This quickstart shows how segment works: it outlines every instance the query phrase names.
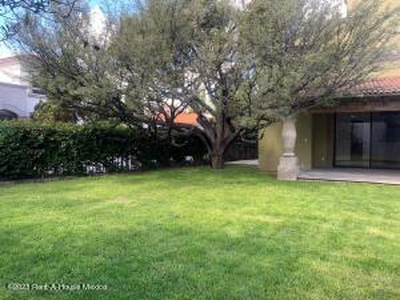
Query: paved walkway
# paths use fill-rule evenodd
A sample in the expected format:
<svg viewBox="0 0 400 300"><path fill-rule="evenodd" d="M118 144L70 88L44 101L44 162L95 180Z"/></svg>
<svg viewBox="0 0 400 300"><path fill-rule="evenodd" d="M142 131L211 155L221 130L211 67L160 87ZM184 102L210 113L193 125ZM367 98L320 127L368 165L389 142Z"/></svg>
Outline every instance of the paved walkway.
<svg viewBox="0 0 400 300"><path fill-rule="evenodd" d="M237 161L227 162L227 164L234 165L243 165L254 166L258 166L259 163L258 160L239 160L241 161Z"/></svg>
<svg viewBox="0 0 400 300"><path fill-rule="evenodd" d="M312 180L335 181L359 182L366 183L376 183L381 184L400 185L400 170L376 170L354 169L317 169L309 171L301 171L299 178L301 180Z"/></svg>

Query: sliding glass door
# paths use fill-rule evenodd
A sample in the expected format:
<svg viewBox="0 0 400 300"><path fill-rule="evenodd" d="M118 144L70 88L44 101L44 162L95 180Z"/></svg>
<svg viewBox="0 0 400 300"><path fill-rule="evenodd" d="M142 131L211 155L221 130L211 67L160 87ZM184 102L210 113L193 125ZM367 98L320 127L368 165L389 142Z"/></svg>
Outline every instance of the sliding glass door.
<svg viewBox="0 0 400 300"><path fill-rule="evenodd" d="M340 167L380 168L389 168L400 169L400 112L381 112L377 113L345 113L337 114L335 120L335 166Z"/></svg>
<svg viewBox="0 0 400 300"><path fill-rule="evenodd" d="M368 114L358 113L352 114L338 114L336 117L336 138L335 161L335 165L339 167L362 167L366 168L369 167L370 161L370 142L371 132L370 117Z"/></svg>
<svg viewBox="0 0 400 300"><path fill-rule="evenodd" d="M381 113L373 113L372 118L371 155L371 168L387 168L400 169L400 112L383 112Z"/></svg>

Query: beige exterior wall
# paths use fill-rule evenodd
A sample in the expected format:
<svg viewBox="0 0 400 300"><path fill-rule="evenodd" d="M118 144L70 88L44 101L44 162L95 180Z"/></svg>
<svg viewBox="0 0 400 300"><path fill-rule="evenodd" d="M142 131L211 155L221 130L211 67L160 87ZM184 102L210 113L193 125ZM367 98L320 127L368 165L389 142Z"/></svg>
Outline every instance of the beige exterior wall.
<svg viewBox="0 0 400 300"><path fill-rule="evenodd" d="M299 160L300 170L309 170L313 168L328 168L333 167L334 143L334 115L329 113L319 114L303 114L298 116L296 122L297 133L296 150L296 154ZM282 141L281 137L282 123L277 123L264 130L259 143L259 165L260 169L271 172L276 172L280 157L282 153Z"/></svg>
<svg viewBox="0 0 400 300"><path fill-rule="evenodd" d="M297 117L296 125L297 131L297 135L296 148L295 150L299 160L300 170L308 170L312 169L312 152L313 138L312 133L313 123L313 119L311 114L302 114Z"/></svg>
<svg viewBox="0 0 400 300"><path fill-rule="evenodd" d="M270 126L263 131L259 144L259 165L260 169L271 172L276 172L280 157L282 153L282 140L281 136L282 128L282 123L277 123ZM313 160L312 155L312 149L313 145L312 136L313 120L311 114L302 114L297 117L296 124L297 129L296 154L299 159L300 168L303 170L307 170L311 169Z"/></svg>
<svg viewBox="0 0 400 300"><path fill-rule="evenodd" d="M334 114L312 114L313 122L313 144L312 153L313 163L312 161L313 168L329 168L333 167L334 145Z"/></svg>
<svg viewBox="0 0 400 300"><path fill-rule="evenodd" d="M279 158L282 153L282 140L281 136L282 128L282 123L276 123L263 130L260 137L259 146L259 168L262 170L272 172L276 172L279 161Z"/></svg>

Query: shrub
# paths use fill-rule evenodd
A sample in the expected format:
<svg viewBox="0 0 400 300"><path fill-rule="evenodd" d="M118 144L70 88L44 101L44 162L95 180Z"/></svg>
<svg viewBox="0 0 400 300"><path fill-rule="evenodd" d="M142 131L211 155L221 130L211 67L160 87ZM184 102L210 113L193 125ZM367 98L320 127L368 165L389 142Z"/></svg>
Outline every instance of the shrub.
<svg viewBox="0 0 400 300"><path fill-rule="evenodd" d="M192 163L200 164L205 162L206 150L195 136L185 137L184 146L179 147L172 144L165 138L150 136L146 132L136 131L123 127L118 127L107 125L78 125L62 123L60 124L44 125L26 121L2 121L0 125L0 179L30 178L71 175L81 175L93 173L130 171L152 168L167 167L185 164L188 156L193 157Z"/></svg>

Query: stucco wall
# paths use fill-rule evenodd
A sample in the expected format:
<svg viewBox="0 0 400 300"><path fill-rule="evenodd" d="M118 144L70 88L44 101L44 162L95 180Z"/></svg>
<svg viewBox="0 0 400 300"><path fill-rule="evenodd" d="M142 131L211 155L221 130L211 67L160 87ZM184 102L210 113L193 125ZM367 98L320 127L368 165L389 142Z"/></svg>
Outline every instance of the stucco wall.
<svg viewBox="0 0 400 300"><path fill-rule="evenodd" d="M312 115L308 114L302 114L297 117L296 125L297 133L296 149L295 149L297 156L299 160L300 170L308 170L312 169L312 146L313 142L312 131L313 126L312 121Z"/></svg>
<svg viewBox="0 0 400 300"><path fill-rule="evenodd" d="M20 118L24 118L29 117L34 110L35 107L44 96L32 92L25 69L17 56L14 56L0 59L0 110L4 110L9 111L15 114Z"/></svg>
<svg viewBox="0 0 400 300"><path fill-rule="evenodd" d="M279 158L282 152L282 137L281 139L282 123L277 123L270 126L264 130L261 134L261 138L259 142L259 168L262 170L272 172L276 172L279 161Z"/></svg>
<svg viewBox="0 0 400 300"><path fill-rule="evenodd" d="M260 169L271 172L276 172L280 157L282 153L282 141L281 137L282 127L282 123L277 123L270 126L263 131L259 144L259 165ZM297 117L296 124L297 132L296 153L299 159L300 168L303 170L308 170L312 168L312 116L309 114L302 114Z"/></svg>
<svg viewBox="0 0 400 300"><path fill-rule="evenodd" d="M40 97L30 94L28 86L16 85L12 84L0 83L0 110L7 110L18 115L18 117L24 118L29 117L32 112L34 111L34 107L39 103Z"/></svg>
<svg viewBox="0 0 400 300"><path fill-rule="evenodd" d="M312 116L313 120L313 129L312 133L313 137L313 148L312 153L313 159L313 168L328 168L333 167L334 143L334 114L316 114Z"/></svg>

